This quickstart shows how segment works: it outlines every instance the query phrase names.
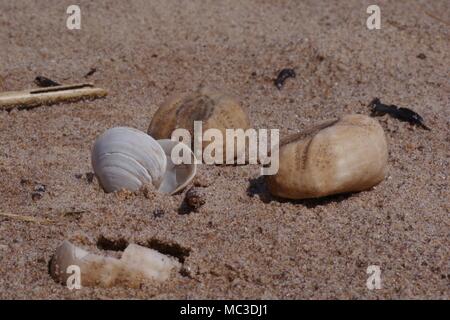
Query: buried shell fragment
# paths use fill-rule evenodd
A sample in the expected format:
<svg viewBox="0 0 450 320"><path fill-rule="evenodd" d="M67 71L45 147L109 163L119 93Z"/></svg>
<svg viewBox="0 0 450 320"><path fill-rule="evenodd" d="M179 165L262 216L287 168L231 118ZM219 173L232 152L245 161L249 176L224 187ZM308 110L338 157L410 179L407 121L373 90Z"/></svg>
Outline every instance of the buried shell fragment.
<svg viewBox="0 0 450 320"><path fill-rule="evenodd" d="M124 285L132 287L138 287L143 281L165 281L169 278L173 270L180 270L181 264L173 258L162 254L155 250L134 244L129 244L122 254L120 259L94 254L77 247L68 241L64 241L56 250L50 262L49 269L50 274L54 280L60 283L69 285L68 281L74 272L78 277L81 286L92 287L96 286L101 287L111 287L119 285Z"/></svg>

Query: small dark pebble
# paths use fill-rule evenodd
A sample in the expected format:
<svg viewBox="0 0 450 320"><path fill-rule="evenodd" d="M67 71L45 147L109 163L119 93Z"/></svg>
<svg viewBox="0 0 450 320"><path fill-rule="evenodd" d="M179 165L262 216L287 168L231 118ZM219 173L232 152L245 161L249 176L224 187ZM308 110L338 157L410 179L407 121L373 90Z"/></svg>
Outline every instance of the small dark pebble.
<svg viewBox="0 0 450 320"><path fill-rule="evenodd" d="M60 84L50 79L43 76L37 76L34 81L34 83L40 87L46 87L59 86Z"/></svg>
<svg viewBox="0 0 450 320"><path fill-rule="evenodd" d="M153 217L156 218L162 217L165 213L166 212L162 209L155 209L153 212Z"/></svg>
<svg viewBox="0 0 450 320"><path fill-rule="evenodd" d="M418 58L423 60L426 59L426 55L423 53L421 53L417 55L417 59Z"/></svg>
<svg viewBox="0 0 450 320"><path fill-rule="evenodd" d="M81 174L76 174L74 175L76 179L80 179L84 176Z"/></svg>
<svg viewBox="0 0 450 320"><path fill-rule="evenodd" d="M93 74L97 72L97 69L95 68L91 68L88 73L87 72L84 76L84 78L87 78L93 75Z"/></svg>
<svg viewBox="0 0 450 320"><path fill-rule="evenodd" d="M196 211L207 202L205 200L205 195L201 188L193 187L187 191L185 198L186 204L190 207L195 211Z"/></svg>
<svg viewBox="0 0 450 320"><path fill-rule="evenodd" d="M93 172L90 172L86 173L86 178L88 183L91 184L93 182L95 174Z"/></svg>
<svg viewBox="0 0 450 320"><path fill-rule="evenodd" d="M294 69L286 68L280 71L277 77L274 81L275 86L276 86L280 91L283 86L285 81L289 78L295 78L296 76L295 70Z"/></svg>

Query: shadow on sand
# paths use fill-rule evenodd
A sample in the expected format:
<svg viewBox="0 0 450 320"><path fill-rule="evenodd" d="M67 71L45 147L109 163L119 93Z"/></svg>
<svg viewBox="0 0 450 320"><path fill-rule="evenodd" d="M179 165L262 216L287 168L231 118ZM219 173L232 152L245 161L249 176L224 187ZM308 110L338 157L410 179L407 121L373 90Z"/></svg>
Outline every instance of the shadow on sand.
<svg viewBox="0 0 450 320"><path fill-rule="evenodd" d="M267 185L264 180L264 175L257 178L249 179L249 186L247 189L247 195L251 197L258 196L262 202L267 203L274 201L282 203L286 203L299 204L304 206L308 208L313 208L317 206L326 205L330 203L339 203L351 197L354 193L348 193L336 195L329 196L315 199L309 199L295 200L282 198L271 195L268 189Z"/></svg>

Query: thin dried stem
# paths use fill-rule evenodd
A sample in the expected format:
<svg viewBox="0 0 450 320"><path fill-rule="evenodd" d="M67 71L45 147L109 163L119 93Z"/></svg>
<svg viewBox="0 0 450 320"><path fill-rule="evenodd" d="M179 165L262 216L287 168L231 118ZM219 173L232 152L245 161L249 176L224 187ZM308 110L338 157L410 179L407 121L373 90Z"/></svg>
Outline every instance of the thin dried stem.
<svg viewBox="0 0 450 320"><path fill-rule="evenodd" d="M32 222L42 224L48 224L53 222L52 220L46 219L41 219L30 216L24 215L19 215L10 213L0 212L0 216L3 217L5 217L11 219L27 222Z"/></svg>

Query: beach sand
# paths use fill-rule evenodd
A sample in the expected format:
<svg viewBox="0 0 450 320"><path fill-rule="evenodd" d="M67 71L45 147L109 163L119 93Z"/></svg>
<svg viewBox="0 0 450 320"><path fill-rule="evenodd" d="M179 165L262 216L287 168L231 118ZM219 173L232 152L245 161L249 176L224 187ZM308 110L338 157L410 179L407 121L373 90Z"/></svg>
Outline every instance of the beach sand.
<svg viewBox="0 0 450 320"><path fill-rule="evenodd" d="M0 216L0 299L101 299L122 298L145 299L243 299L325 299L450 298L450 203L449 199L450 123L450 4L447 0L425 1L381 1L381 30L368 30L366 25L368 1L236 1L80 1L82 30L67 30L66 25L68 1L0 1L0 91L18 90L35 87L32 80L40 74L63 84L90 81L110 92L105 99L38 107L31 110L0 111L0 212L30 216L48 223L28 222ZM367 104L376 96L385 103L411 108L422 115L431 132L387 116L379 117L390 147L387 179L369 191L314 200L290 201L270 197L257 165L233 166L200 165L196 183L202 185L205 203L197 212L186 213L181 208L186 191L170 197L153 192L130 195L104 193L95 179L90 183L90 150L97 135L114 126L129 126L145 131L159 105L173 92L190 92L202 83L220 88L236 96L245 107L255 128L278 128L282 137L302 130L324 120L351 113L370 114ZM103 249L120 249L122 243L139 243L173 255L183 262L183 271L162 284L146 283L139 288L85 288L73 291L53 281L48 272L48 264L56 248L65 239L91 252L107 254ZM366 269L371 265L381 266L382 289L368 290ZM272 82L281 68L295 68L297 75L279 91ZM41 199L31 197L38 185L46 186ZM86 80L84 76L92 67L98 70Z"/></svg>

